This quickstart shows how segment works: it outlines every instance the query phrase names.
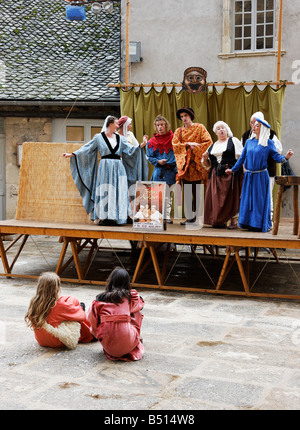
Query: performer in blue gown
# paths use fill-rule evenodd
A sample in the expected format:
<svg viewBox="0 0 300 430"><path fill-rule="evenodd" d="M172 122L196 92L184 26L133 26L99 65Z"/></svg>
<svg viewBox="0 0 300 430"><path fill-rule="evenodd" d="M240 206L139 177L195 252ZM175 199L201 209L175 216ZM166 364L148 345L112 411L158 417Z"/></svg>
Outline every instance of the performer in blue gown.
<svg viewBox="0 0 300 430"><path fill-rule="evenodd" d="M62 155L66 158L71 158L70 163L73 179L80 193L83 200L83 205L93 221L102 225L119 225L126 224L129 216L132 212L130 207L126 172L121 159L123 153L130 155L134 153L138 147L130 145L126 139L116 133L118 126L118 119L110 115L106 119L101 133L95 135L93 139L78 150L71 154L66 153ZM99 152L101 159L97 167L97 158Z"/></svg>
<svg viewBox="0 0 300 430"><path fill-rule="evenodd" d="M256 138L248 139L245 144L241 157L231 169L227 169L225 173L235 173L244 165L244 177L239 214L239 227L254 231L268 232L272 227L270 205L270 195L269 176L267 168L268 164L267 162L269 154L276 162L281 163L286 161L294 154L290 148L285 157L278 154L273 141L269 139L270 133L270 126L266 121L257 118L254 128Z"/></svg>

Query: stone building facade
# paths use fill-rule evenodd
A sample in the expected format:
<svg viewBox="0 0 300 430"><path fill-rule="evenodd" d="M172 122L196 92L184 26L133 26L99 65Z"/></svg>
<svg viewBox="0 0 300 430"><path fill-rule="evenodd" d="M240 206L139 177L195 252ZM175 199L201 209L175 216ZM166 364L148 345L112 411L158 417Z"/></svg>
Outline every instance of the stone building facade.
<svg viewBox="0 0 300 430"><path fill-rule="evenodd" d="M124 81L124 60L122 48L126 35L126 10L127 0L114 1L114 12L95 18L88 6L85 22L66 22L63 0L25 1L6 0L0 3L0 181L0 218L14 218L17 200L19 167L17 163L18 145L26 141L67 141L68 126L71 132L76 128L83 129L83 143L91 136L92 130L98 130L107 114L119 114L121 109L118 89L108 87L109 83ZM130 41L141 42L141 61L130 64L130 82L143 83L182 82L184 70L191 66L203 67L208 73L207 82L230 82L275 81L277 77L277 56L280 0L191 0L187 2L183 0L130 0ZM296 155L291 160L291 166L297 175L300 158L300 144L297 139L300 132L299 84L300 80L300 47L297 41L298 24L300 19L300 2L283 1L281 79L296 82L286 88L283 112L281 140L285 151L292 147ZM292 216L292 201L291 190L284 194L283 215Z"/></svg>

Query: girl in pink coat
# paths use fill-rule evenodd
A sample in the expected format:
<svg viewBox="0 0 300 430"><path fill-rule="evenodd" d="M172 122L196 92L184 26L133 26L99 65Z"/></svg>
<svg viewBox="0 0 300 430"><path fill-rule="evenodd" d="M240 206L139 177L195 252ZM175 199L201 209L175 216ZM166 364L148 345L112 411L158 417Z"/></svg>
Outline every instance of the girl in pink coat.
<svg viewBox="0 0 300 430"><path fill-rule="evenodd" d="M78 299L72 296L60 296L60 291L61 285L59 276L54 272L45 272L39 277L36 294L31 301L25 319L27 325L33 329L37 341L41 346L57 348L65 346L70 349L74 349L79 342L89 342L94 339L90 332L90 325L87 319L85 312Z"/></svg>
<svg viewBox="0 0 300 430"><path fill-rule="evenodd" d="M144 348L140 336L143 315L141 311L144 305L144 300L139 296L137 291L130 288L130 278L128 272L124 269L117 267L112 272L107 280L105 291L97 296L92 303L88 313L88 319L91 325L90 329L93 336L99 340L108 359L113 360L133 361L142 359Z"/></svg>

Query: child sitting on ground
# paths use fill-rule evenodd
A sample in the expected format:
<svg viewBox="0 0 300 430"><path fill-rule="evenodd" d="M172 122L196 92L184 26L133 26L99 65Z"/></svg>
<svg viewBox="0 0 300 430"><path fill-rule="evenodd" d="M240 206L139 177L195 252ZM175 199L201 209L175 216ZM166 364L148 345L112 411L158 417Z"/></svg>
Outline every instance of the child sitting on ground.
<svg viewBox="0 0 300 430"><path fill-rule="evenodd" d="M41 346L57 348L65 346L70 349L74 349L78 342L90 342L93 338L90 332L90 326L83 308L80 304L77 298L70 296L59 296L60 290L60 278L55 272L45 272L39 277L36 294L31 301L25 319L28 326L34 330L35 337L37 341Z"/></svg>
<svg viewBox="0 0 300 430"><path fill-rule="evenodd" d="M140 311L143 309L144 301L138 294L136 290L130 288L130 278L128 272L124 269L117 267L111 273L107 280L105 292L99 294L92 303L88 313L88 319L91 324L91 332L95 338L99 340L108 359L113 360L132 361L141 359L143 355L144 349L140 336L143 315Z"/></svg>

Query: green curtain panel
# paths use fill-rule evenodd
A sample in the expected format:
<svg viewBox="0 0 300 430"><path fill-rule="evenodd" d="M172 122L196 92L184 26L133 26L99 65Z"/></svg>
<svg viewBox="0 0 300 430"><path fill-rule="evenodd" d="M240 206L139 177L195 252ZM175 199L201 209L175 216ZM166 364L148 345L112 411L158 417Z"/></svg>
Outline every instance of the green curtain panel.
<svg viewBox="0 0 300 430"><path fill-rule="evenodd" d="M121 98L121 114L129 116L133 121L133 131L139 142L142 142L143 135L147 134L150 138L154 132L153 121L158 114L165 116L169 121L173 131L183 124L176 117L176 111L182 107L191 107L195 113L195 122L199 122L205 125L215 141L216 137L212 130L214 123L220 120L225 121L230 127L235 137L240 139L242 135L250 126L250 119L253 113L261 110L280 140L281 132L282 109L285 90L284 84L278 91L268 85L262 90L256 85L248 92L244 86L233 89L226 87L219 93L215 87L206 93L192 94L186 91L177 91L174 86L169 92L165 86L160 92L154 86L147 91L141 84L140 89L120 90Z"/></svg>

